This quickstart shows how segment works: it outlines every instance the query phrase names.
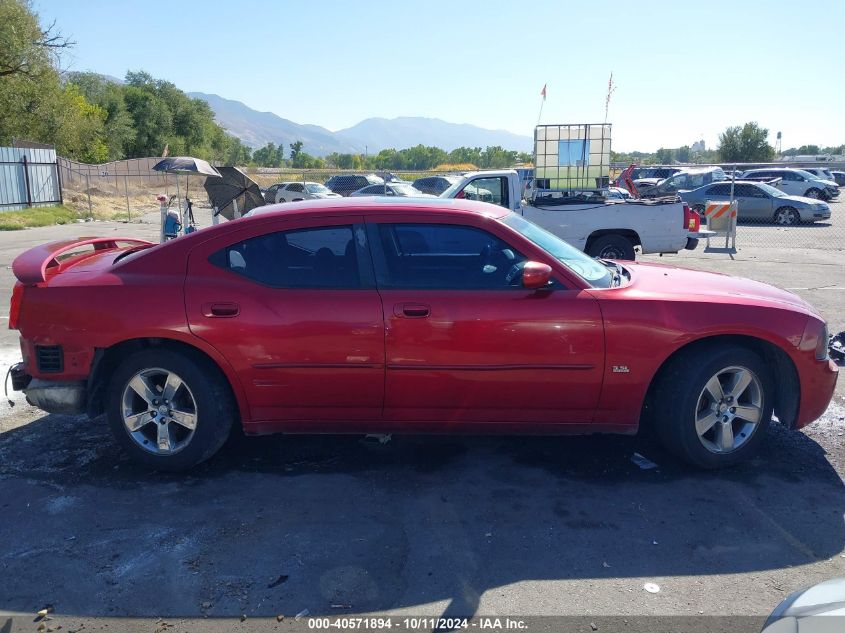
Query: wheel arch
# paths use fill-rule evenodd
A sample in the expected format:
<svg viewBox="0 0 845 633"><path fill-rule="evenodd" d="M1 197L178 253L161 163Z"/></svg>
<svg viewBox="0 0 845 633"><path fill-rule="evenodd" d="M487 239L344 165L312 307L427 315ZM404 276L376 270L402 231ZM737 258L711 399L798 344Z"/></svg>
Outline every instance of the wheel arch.
<svg viewBox="0 0 845 633"><path fill-rule="evenodd" d="M614 229L602 229L594 231L588 237L584 249L585 253L589 249L596 240L607 235L617 235L626 238L631 242L633 246L641 246L641 240L639 235L635 230L631 229L616 228Z"/></svg>
<svg viewBox="0 0 845 633"><path fill-rule="evenodd" d="M648 415L655 386L672 361L682 355L690 353L695 350L721 343L744 348L756 353L773 369L772 376L775 384L773 389L775 396L774 411L780 422L789 428L794 428L797 421L800 402L800 386L797 369L789 354L780 346L764 339L748 335L713 335L688 342L677 349L664 359L650 381L643 403L640 415L640 427L648 426Z"/></svg>
<svg viewBox="0 0 845 633"><path fill-rule="evenodd" d="M245 394L242 389L233 368L215 351L177 339L162 337L139 337L118 342L108 347L96 349L88 383L86 408L89 417L95 417L105 412L106 392L108 379L123 359L129 355L140 351L159 348L171 350L186 355L197 355L213 365L221 372L228 385L239 412L241 425L249 421L249 410Z"/></svg>

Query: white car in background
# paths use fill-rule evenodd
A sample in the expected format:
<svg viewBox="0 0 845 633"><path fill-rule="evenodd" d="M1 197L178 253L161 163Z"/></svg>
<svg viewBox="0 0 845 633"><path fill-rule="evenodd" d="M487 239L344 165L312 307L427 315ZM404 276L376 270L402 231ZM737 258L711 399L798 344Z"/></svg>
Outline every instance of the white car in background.
<svg viewBox="0 0 845 633"><path fill-rule="evenodd" d="M744 180L760 180L780 178L776 186L789 195L815 199L829 200L839 195L839 186L834 182L820 179L813 174L801 169L789 168L758 168L745 171L740 177Z"/></svg>
<svg viewBox="0 0 845 633"><path fill-rule="evenodd" d="M324 185L313 182L298 182L293 182L281 183L276 190L274 202L279 203L312 199L337 198L343 197L333 192Z"/></svg>

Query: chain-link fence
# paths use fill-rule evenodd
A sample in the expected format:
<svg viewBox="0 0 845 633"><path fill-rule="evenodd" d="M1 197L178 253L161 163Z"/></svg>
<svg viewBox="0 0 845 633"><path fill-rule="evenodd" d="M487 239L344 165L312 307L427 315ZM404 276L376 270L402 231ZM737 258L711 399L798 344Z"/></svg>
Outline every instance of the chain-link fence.
<svg viewBox="0 0 845 633"><path fill-rule="evenodd" d="M805 248L840 250L845 242L845 202L840 202L838 185L845 184L845 163L819 163L811 164L758 164L643 166L634 174L634 181L641 195L653 197L677 195L699 212L708 225L707 205L713 203L735 201L737 214L736 241L738 247ZM161 158L145 158L90 166L59 158L60 171L65 203L75 208L80 216L101 219L135 220L145 214L158 211L157 195L176 193L175 176L152 171L152 167ZM301 169L244 167L244 171L264 190L281 183L325 184L336 176L365 176L365 172L327 168L323 169ZM207 195L203 188L204 178L180 176L181 194L189 196L199 208L207 204ZM376 172L382 176L392 176L408 182L445 173L437 171ZM611 170L611 178L618 176L620 165Z"/></svg>
<svg viewBox="0 0 845 633"><path fill-rule="evenodd" d="M756 164L736 164L723 165L671 166L653 169L662 171L659 180L646 175L634 181L643 196L678 195L698 213L709 227L723 229L725 219L735 213L737 247L750 246L785 248L841 249L845 235L845 205L839 201L839 188L845 181L844 164L827 163L801 164L782 163ZM727 209L725 203L736 203Z"/></svg>

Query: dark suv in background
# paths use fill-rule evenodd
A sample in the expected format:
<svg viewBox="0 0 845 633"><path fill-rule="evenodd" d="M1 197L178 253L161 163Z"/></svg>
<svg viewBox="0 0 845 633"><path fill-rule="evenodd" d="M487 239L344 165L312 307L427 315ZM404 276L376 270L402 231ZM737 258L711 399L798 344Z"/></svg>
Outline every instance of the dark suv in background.
<svg viewBox="0 0 845 633"><path fill-rule="evenodd" d="M438 195L460 180L459 176L444 175L446 176L432 176L420 178L413 182L413 187L426 194Z"/></svg>
<svg viewBox="0 0 845 633"><path fill-rule="evenodd" d="M340 175L332 176L325 184L330 190L347 198L353 192L369 185L382 184L384 183L383 179L377 176L371 174L369 175Z"/></svg>

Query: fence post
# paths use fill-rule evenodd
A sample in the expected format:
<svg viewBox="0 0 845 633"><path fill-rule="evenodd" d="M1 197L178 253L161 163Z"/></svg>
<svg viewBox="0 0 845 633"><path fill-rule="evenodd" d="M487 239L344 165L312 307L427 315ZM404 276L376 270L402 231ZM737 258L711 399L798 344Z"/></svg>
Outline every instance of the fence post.
<svg viewBox="0 0 845 633"><path fill-rule="evenodd" d="M31 194L30 181L28 167L28 163L26 155L23 155L22 158L25 180L25 186L27 203L27 207L30 208L32 207L32 201Z"/></svg>
<svg viewBox="0 0 845 633"><path fill-rule="evenodd" d="M59 201L60 205L63 205L63 185L61 173L61 168L59 164L59 159L57 156L56 163L56 171L58 187L59 197Z"/></svg>
<svg viewBox="0 0 845 633"><path fill-rule="evenodd" d="M131 221L131 213L129 201L128 190L128 177L125 173L124 176L125 192L127 208L128 221Z"/></svg>
<svg viewBox="0 0 845 633"><path fill-rule="evenodd" d="M88 201L89 213L89 218L93 218L93 214L92 207L90 189L90 173L86 171L86 189Z"/></svg>

